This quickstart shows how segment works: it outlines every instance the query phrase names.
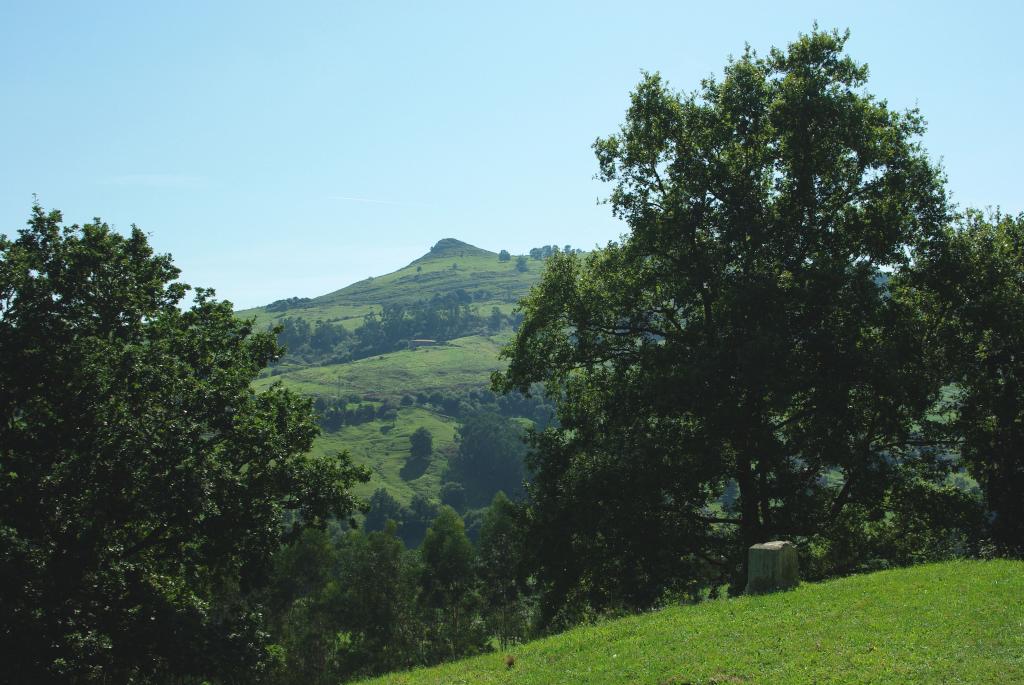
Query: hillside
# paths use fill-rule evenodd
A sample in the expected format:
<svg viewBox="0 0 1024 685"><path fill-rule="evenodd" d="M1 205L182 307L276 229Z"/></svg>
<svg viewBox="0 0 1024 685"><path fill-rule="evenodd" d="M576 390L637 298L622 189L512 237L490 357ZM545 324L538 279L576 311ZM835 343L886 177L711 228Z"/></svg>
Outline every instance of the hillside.
<svg viewBox="0 0 1024 685"><path fill-rule="evenodd" d="M324 432L314 446L314 452L349 450L358 462L370 467L373 479L356 490L364 498L382 486L404 505L417 494L436 501L447 458L454 453L457 421L451 413L433 404L401 405L402 398L435 394L460 395L487 387L491 373L499 368L498 352L511 333L506 321L500 329L451 339L416 349L400 349L340 363L323 360L308 362L288 358L275 368L263 372L254 387L262 390L276 382L313 398L395 405L398 415L392 420L375 420ZM515 257L501 262L498 254L449 238L437 242L426 254L393 273L367 279L315 298L291 298L258 308L236 312L239 317L255 319L259 328L273 326L287 319L302 319L312 325L318 320L356 330L369 312L380 313L385 306L408 305L458 294L479 317L487 315L496 307L507 317L517 302L539 278L544 261L528 258L525 272L518 269ZM406 469L411 432L425 426L433 434L434 452L429 463Z"/></svg>
<svg viewBox="0 0 1024 685"><path fill-rule="evenodd" d="M384 305L401 303L406 304L448 294L460 289L465 290L483 312L496 305L507 313L537 280L543 264L536 260L528 260L526 272L517 271L515 258L505 262L500 262L497 254L451 238L438 241L426 254L404 267L388 274L362 280L325 295L312 298L294 298L291 302L284 300L262 307L238 311L238 315L245 318L255 318L258 324L270 324L289 316L300 316L311 321L318 320L341 322L352 329L359 324L366 313L379 310Z"/></svg>
<svg viewBox="0 0 1024 685"><path fill-rule="evenodd" d="M364 684L413 685L499 683L540 684L557 683L681 685L769 684L790 685L820 683L850 684L963 683L1024 683L1024 563L1009 561L960 561L894 570L801 586L792 592L716 601L669 609L580 628L511 649L515 666L506 669L502 652L435 667L381 677Z"/></svg>

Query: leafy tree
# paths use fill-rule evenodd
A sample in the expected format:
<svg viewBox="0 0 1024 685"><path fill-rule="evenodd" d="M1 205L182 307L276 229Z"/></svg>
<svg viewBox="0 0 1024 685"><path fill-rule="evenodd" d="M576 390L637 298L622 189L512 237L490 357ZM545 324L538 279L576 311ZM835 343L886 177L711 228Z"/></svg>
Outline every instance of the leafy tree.
<svg viewBox="0 0 1024 685"><path fill-rule="evenodd" d="M337 573L340 562L338 552L327 531L320 529L308 529L288 544L281 547L274 555L270 582L267 591L269 608L272 614L279 616L296 600L316 593L326 586Z"/></svg>
<svg viewBox="0 0 1024 685"><path fill-rule="evenodd" d="M279 322L280 328L277 335L278 343L291 352L296 352L309 345L311 337L311 329L309 323L306 319L299 317L285 317Z"/></svg>
<svg viewBox="0 0 1024 685"><path fill-rule="evenodd" d="M271 672L271 681L277 685L308 683L316 684L336 681L340 674L337 668L337 647L333 638L335 633L332 619L325 602L329 586L340 571L340 556L328 533L320 530L308 530L297 539L279 550L274 559L274 568L268 591L269 627L274 640L273 650L278 657Z"/></svg>
<svg viewBox="0 0 1024 685"><path fill-rule="evenodd" d="M395 535L395 524L390 521L384 530L366 534L350 532L333 541L329 535L319 531L309 532L277 555L271 593L274 619L270 623L280 659L269 680L276 685L328 684L412 666L424 662L425 628L419 616L418 601L420 570L416 554L408 552Z"/></svg>
<svg viewBox="0 0 1024 685"><path fill-rule="evenodd" d="M387 421L393 424L397 420L398 408L389 399L385 399L383 403L375 410L375 419L382 421Z"/></svg>
<svg viewBox="0 0 1024 685"><path fill-rule="evenodd" d="M346 639L339 658L345 677L367 676L410 667L422 663L425 632L417 607L420 566L396 536L394 524L390 524L384 531L362 535L357 532L347 536L341 550L341 574L334 586L330 602L337 629L344 631Z"/></svg>
<svg viewBox="0 0 1024 685"><path fill-rule="evenodd" d="M510 261L511 257L510 253L507 250L503 249L499 253L499 262L505 262Z"/></svg>
<svg viewBox="0 0 1024 685"><path fill-rule="evenodd" d="M892 484L916 477L927 454L906 448L910 429L937 397L940 383L918 364L922 356L914 311L882 274L898 276L908 264L908 249L938 233L948 216L942 175L919 147L924 121L916 111L896 112L864 91L868 70L843 54L845 35L815 31L762 58L749 49L727 65L722 80L706 79L692 95L672 92L658 75L646 75L634 92L622 131L595 143L601 178L614 184L609 203L630 228L630 236L586 257L553 253L542 281L522 303L525 320L505 352L510 367L495 378L498 389L527 391L531 383L542 381L558 404L558 426L536 438L533 542L540 549L545 621L554 623L567 605L645 607L671 589L686 591L727 580L742 589L746 546L779 535L804 540L826 533L847 508L881 501ZM734 508L720 514L715 502L731 482L738 488Z"/></svg>
<svg viewBox="0 0 1024 685"><path fill-rule="evenodd" d="M398 531L400 536L407 547L412 548L420 546L424 539L427 529L438 514L438 508L436 504L420 494L413 496L405 516Z"/></svg>
<svg viewBox="0 0 1024 685"><path fill-rule="evenodd" d="M480 599L476 586L474 549L465 533L463 521L451 507L442 506L426 534L420 551L423 565L422 586L422 601L425 609L432 617L432 638L434 658L438 660L451 659L483 651L486 644L486 633L483 623L479 619Z"/></svg>
<svg viewBox="0 0 1024 685"><path fill-rule="evenodd" d="M466 506L466 499L465 488L461 483L449 481L443 484L440 491L440 498L442 503L453 508L457 511L462 512Z"/></svg>
<svg viewBox="0 0 1024 685"><path fill-rule="evenodd" d="M922 329L939 333L932 338L941 367L949 371L948 380L955 384L951 401L952 419L944 426L947 439L960 445L960 453L972 475L982 487L991 517L991 535L998 549L1005 554L1024 557L1024 357L1024 216L985 215L970 211L920 255L913 279L930 321Z"/></svg>
<svg viewBox="0 0 1024 685"><path fill-rule="evenodd" d="M496 332L500 330L504 322L505 317L497 306L491 308L491 313L488 320L488 327L491 332Z"/></svg>
<svg viewBox="0 0 1024 685"><path fill-rule="evenodd" d="M429 458L433 450L432 434L426 427L419 427L410 435L410 457L415 460Z"/></svg>
<svg viewBox="0 0 1024 685"><path fill-rule="evenodd" d="M521 525L517 508L504 493L499 491L486 511L480 533L478 561L478 570L485 606L485 614L490 631L497 639L502 649L525 638L529 625L529 614L527 600L529 590L526 580L528 573L523 557L526 547L525 531Z"/></svg>
<svg viewBox="0 0 1024 685"><path fill-rule="evenodd" d="M512 422L496 413L485 411L468 416L458 428L458 452L451 458L446 480L461 483L465 489L465 504L470 507L486 506L498 491L511 492L513 497L522 498L526 473L524 462L526 448L521 431Z"/></svg>
<svg viewBox="0 0 1024 685"><path fill-rule="evenodd" d="M167 255L154 255L143 232L135 227L126 238L99 221L81 226L63 226L61 215L35 206L27 226L15 240L0 238L0 438L0 637L5 647L5 673L16 682L144 681L157 673L184 678L239 678L259 671L266 658L260 608L254 594L267 580L271 553L285 540L330 518L346 519L357 505L348 488L367 476L344 456L306 457L317 429L310 403L277 386L257 395L249 386L256 374L281 352L272 334L253 333L253 323L236 319L230 303L214 301L212 291L197 289L191 307L178 307L189 288L175 280L179 273ZM295 512L290 527L281 525L286 512Z"/></svg>
<svg viewBox="0 0 1024 685"><path fill-rule="evenodd" d="M528 265L527 260L525 256L520 255L516 261L516 270L519 272L524 272L528 271Z"/></svg>
<svg viewBox="0 0 1024 685"><path fill-rule="evenodd" d="M384 488L378 488L371 496L368 502L368 509L364 522L363 529L368 532L384 530L388 521L392 521L400 525L405 521L409 514L408 510L404 507Z"/></svg>
<svg viewBox="0 0 1024 685"><path fill-rule="evenodd" d="M329 352L337 345L349 337L348 331L341 325L317 320L309 343L313 350L321 354Z"/></svg>

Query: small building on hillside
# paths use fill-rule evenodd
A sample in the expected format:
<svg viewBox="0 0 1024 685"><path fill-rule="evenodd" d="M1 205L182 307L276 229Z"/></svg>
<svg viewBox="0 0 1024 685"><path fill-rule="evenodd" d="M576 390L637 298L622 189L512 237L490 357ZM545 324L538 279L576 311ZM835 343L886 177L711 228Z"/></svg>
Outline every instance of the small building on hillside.
<svg viewBox="0 0 1024 685"><path fill-rule="evenodd" d="M437 344L437 340L427 339L414 339L409 341L409 349L415 349L420 347L433 346Z"/></svg>

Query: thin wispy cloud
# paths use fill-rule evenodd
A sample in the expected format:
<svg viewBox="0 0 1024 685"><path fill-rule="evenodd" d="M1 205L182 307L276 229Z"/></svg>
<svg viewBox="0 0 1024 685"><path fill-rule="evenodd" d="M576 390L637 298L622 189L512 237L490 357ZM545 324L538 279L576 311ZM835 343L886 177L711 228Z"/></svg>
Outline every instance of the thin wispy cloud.
<svg viewBox="0 0 1024 685"><path fill-rule="evenodd" d="M137 186L155 188L197 188L207 185L207 179L201 176L178 174L152 173L127 174L104 177L98 180L101 184L108 185Z"/></svg>

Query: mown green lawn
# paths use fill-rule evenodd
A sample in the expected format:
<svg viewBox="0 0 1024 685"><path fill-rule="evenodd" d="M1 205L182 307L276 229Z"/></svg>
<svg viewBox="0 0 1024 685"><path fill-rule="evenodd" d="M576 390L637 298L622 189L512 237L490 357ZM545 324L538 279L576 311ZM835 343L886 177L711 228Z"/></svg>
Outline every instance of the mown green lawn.
<svg viewBox="0 0 1024 685"><path fill-rule="evenodd" d="M388 683L396 685L517 683L521 684L616 683L691 685L758 684L1012 684L1024 683L1024 563L1005 561L962 561L881 572L803 586L791 592L708 602L697 606L679 607L584 627L511 649L516 664L509 670L501 652L433 668L386 676L366 683Z"/></svg>

